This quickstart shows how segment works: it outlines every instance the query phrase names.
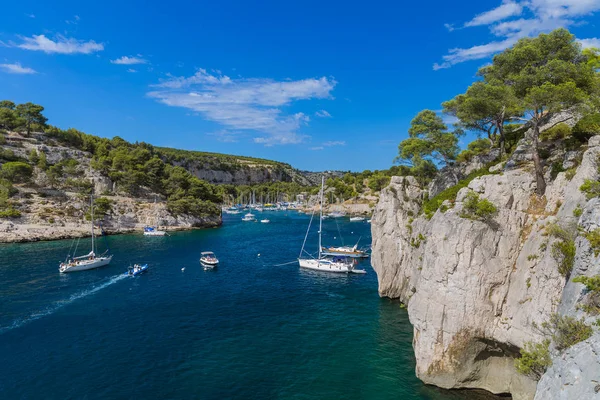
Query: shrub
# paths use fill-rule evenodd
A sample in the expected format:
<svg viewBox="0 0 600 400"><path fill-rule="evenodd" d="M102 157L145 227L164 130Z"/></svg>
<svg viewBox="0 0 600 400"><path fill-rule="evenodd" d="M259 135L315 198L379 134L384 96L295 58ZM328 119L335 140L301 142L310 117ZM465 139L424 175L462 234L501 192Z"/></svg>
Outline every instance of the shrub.
<svg viewBox="0 0 600 400"><path fill-rule="evenodd" d="M595 135L600 133L600 113L588 115L579 120L572 130L573 136L581 141L585 141Z"/></svg>
<svg viewBox="0 0 600 400"><path fill-rule="evenodd" d="M572 180L576 173L577 169L576 167L572 167L574 168L570 168L565 171L565 176L568 181Z"/></svg>
<svg viewBox="0 0 600 400"><path fill-rule="evenodd" d="M582 213L583 213L583 209L578 205L573 211L573 215L578 218L581 217Z"/></svg>
<svg viewBox="0 0 600 400"><path fill-rule="evenodd" d="M593 329L584 323L584 319L578 320L569 316L562 316L558 314L553 314L549 321L543 323L542 327L545 332L551 336L557 350L561 351L589 338L593 333Z"/></svg>
<svg viewBox="0 0 600 400"><path fill-rule="evenodd" d="M515 360L515 366L518 372L525 375L528 375L537 380L539 380L544 373L552 364L549 348L550 340L547 339L540 343L528 342L524 343L524 348L520 350L521 357Z"/></svg>
<svg viewBox="0 0 600 400"><path fill-rule="evenodd" d="M580 283L584 284L586 287L588 291L595 292L600 292L600 275L598 275L591 277L583 276L579 276L573 279L573 282Z"/></svg>
<svg viewBox="0 0 600 400"><path fill-rule="evenodd" d="M551 166L551 172L550 174L553 181L560 172L564 172L565 170L563 167L561 162L554 162Z"/></svg>
<svg viewBox="0 0 600 400"><path fill-rule="evenodd" d="M600 196L600 182L599 182L595 180L585 179L584 183L581 185L580 190L584 193L585 193L588 200L592 198Z"/></svg>
<svg viewBox="0 0 600 400"><path fill-rule="evenodd" d="M596 257L600 254L600 228L599 228L592 231L584 234L584 237L589 241L590 245L593 250Z"/></svg>
<svg viewBox="0 0 600 400"><path fill-rule="evenodd" d="M12 162L8 162L3 164L0 170L0 175L11 182L16 183L21 183L29 181L33 173L33 170L31 166L23 162L17 161Z"/></svg>
<svg viewBox="0 0 600 400"><path fill-rule="evenodd" d="M582 303L578 304L578 308L592 315L596 315L600 314L600 275L590 277L584 276L579 276L574 279L573 278L573 282L580 283L585 285L586 289L589 294Z"/></svg>
<svg viewBox="0 0 600 400"><path fill-rule="evenodd" d="M475 155L473 151L466 149L464 150L463 150L457 155L456 162L460 163L469 162Z"/></svg>
<svg viewBox="0 0 600 400"><path fill-rule="evenodd" d="M452 203L454 203L459 190L468 186L469 183L476 178L481 176L495 174L489 172L489 165L478 170L474 171L455 185L447 189L446 189L430 199L425 199L422 206L422 211L429 220L444 202L444 201L448 200Z"/></svg>
<svg viewBox="0 0 600 400"><path fill-rule="evenodd" d="M560 123L551 128L541 132L539 137L541 141L546 141L562 139L566 138L571 135L572 129L568 125L564 123Z"/></svg>
<svg viewBox="0 0 600 400"><path fill-rule="evenodd" d="M480 199L477 193L470 191L466 196L463 202L463 206L462 211L460 215L462 218L466 218L474 220L487 221L493 217L497 212L497 207L487 199Z"/></svg>
<svg viewBox="0 0 600 400"><path fill-rule="evenodd" d="M38 160L39 162L39 157L37 152L35 149L31 149L28 156L29 160L32 164L37 164Z"/></svg>
<svg viewBox="0 0 600 400"><path fill-rule="evenodd" d="M11 197L18 192L18 190L14 188L12 184L8 180L0 178L0 198L4 198L7 199Z"/></svg>
<svg viewBox="0 0 600 400"><path fill-rule="evenodd" d="M21 216L21 212L11 207L10 208L2 210L0 210L0 218L17 218Z"/></svg>
<svg viewBox="0 0 600 400"><path fill-rule="evenodd" d="M572 270L574 262L576 250L574 240L574 234L556 224L549 224L546 228L546 234L557 239L552 245L552 255L557 262L559 271L563 276L568 277Z"/></svg>

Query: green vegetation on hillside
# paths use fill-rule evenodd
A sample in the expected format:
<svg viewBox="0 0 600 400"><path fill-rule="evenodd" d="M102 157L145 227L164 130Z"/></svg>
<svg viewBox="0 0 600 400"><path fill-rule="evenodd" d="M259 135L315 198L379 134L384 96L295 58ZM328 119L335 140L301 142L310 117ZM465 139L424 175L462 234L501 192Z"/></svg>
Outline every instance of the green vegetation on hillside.
<svg viewBox="0 0 600 400"><path fill-rule="evenodd" d="M564 141L566 149L575 147L600 131L600 76L597 71L600 62L599 51L595 49L582 50L574 36L564 29L558 29L548 34L542 34L535 38L523 38L510 48L496 55L490 65L481 68L478 72L479 79L470 86L465 92L442 104L443 112L458 118L455 130L450 130L433 110L420 111L412 121L408 138L400 142L397 160L408 165L410 172L424 187L436 176L438 168L453 164L470 162L474 156L486 154L493 147L499 148L501 160L514 150L517 143L528 129L532 130L533 157L537 194L541 196L545 193L544 160L550 154L546 145L541 146L540 141ZM467 149L458 153L458 138L463 134L463 129L485 134L486 138L480 138L468 145ZM585 116L571 129L565 122L572 116L561 117L563 111L575 111ZM555 178L560 170L550 175Z"/></svg>

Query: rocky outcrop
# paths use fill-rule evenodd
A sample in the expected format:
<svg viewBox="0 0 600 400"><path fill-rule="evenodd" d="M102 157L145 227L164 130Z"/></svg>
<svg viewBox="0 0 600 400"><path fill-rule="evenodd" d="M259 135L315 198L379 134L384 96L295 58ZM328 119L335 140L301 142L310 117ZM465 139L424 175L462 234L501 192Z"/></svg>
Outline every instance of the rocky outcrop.
<svg viewBox="0 0 600 400"><path fill-rule="evenodd" d="M0 219L0 243L17 242L26 242L90 236L90 222L86 220L86 213L88 209L87 201L83 200L74 193L61 193L62 197L50 197L35 200L31 199L28 204L22 207L23 216L15 219ZM111 201L110 209L107 214L96 222L96 234L114 234L138 232L142 232L145 225L159 225L161 229L169 231L216 227L221 225L221 216L209 216L200 218L188 215L173 216L167 210L164 203L154 203L143 200L117 196L103 196Z"/></svg>
<svg viewBox="0 0 600 400"><path fill-rule="evenodd" d="M217 184L243 184L247 185L254 184L267 183L277 181L291 182L293 179L293 175L280 166L276 165L245 164L224 166L223 169L216 169L212 166L208 165L200 164L196 162L185 162L183 163L175 163L183 166L200 179Z"/></svg>
<svg viewBox="0 0 600 400"><path fill-rule="evenodd" d="M535 328L564 306L572 309L565 297L581 297L581 286L572 288L558 271L558 266L551 249L554 238L547 236L545 227L552 222L567 227L578 223L572 212L579 206L585 210L580 223L586 227L585 215L596 213L593 201L588 203L579 188L585 179L597 179L600 148L597 138L592 138L575 175L570 181L563 171L549 184L545 198L535 197L535 181L531 165L526 163L502 172L477 178L459 192L454 204L447 203L448 210L438 210L430 220L419 214L423 192L412 177L394 177L388 187L383 190L372 219L373 248L372 263L378 277L380 295L399 299L406 305L414 331L413 345L417 362L416 373L424 382L446 388L480 388L495 393L511 393L514 399L533 399L537 382L516 372L514 362L525 342L543 340L541 332ZM463 201L469 192L475 192L495 205L499 211L492 219L484 221L463 216ZM586 240L578 237L576 269L584 269L590 254L584 250Z"/></svg>
<svg viewBox="0 0 600 400"><path fill-rule="evenodd" d="M447 166L441 169L436 177L433 179L428 188L428 192L430 198L435 196L444 190L457 184L461 180L473 172L480 169L500 158L500 150L496 148L489 150L489 153L474 156L468 163L460 163Z"/></svg>

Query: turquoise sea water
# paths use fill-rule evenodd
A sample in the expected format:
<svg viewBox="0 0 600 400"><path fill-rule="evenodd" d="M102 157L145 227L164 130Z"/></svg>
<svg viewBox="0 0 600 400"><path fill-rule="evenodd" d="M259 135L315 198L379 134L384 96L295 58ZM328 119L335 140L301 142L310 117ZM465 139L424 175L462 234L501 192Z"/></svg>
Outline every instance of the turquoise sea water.
<svg viewBox="0 0 600 400"><path fill-rule="evenodd" d="M0 398L87 399L229 399L478 399L474 392L449 392L426 386L415 378L411 327L406 313L397 302L378 298L376 274L366 261L367 275L337 275L299 270L297 264L275 266L297 258L309 217L291 212L268 213L271 224L242 223L239 216L226 216L223 228L180 232L164 238L129 235L100 238L100 249L109 246L115 257L110 265L101 269L62 275L57 270L59 261L64 258L72 241L0 245ZM344 219L339 226L346 242L370 243L370 225ZM214 271L203 271L197 261L202 250L214 250L222 264ZM149 262L150 272L134 278L122 276L130 262ZM326 220L323 232L324 244L340 244L335 220ZM316 229L309 239L309 250L316 250ZM88 249L89 239L79 243L80 254Z"/></svg>

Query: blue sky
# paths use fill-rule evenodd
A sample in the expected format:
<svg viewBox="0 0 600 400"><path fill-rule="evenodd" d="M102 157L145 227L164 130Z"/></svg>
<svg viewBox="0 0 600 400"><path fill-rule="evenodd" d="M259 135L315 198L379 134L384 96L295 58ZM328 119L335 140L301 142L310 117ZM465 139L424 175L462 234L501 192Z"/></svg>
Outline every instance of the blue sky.
<svg viewBox="0 0 600 400"><path fill-rule="evenodd" d="M476 69L490 61L491 55L513 44L519 38L567 26L587 46L600 46L600 0L457 1L415 2L282 1L152 2L8 2L0 16L0 98L43 104L51 123L63 128L72 127L104 137L119 136L130 141L145 141L156 145L261 157L288 162L299 168L311 170L339 169L344 170L384 169L392 165L400 141L406 137L411 118L422 109L440 110L440 103L464 91L475 78Z"/></svg>

